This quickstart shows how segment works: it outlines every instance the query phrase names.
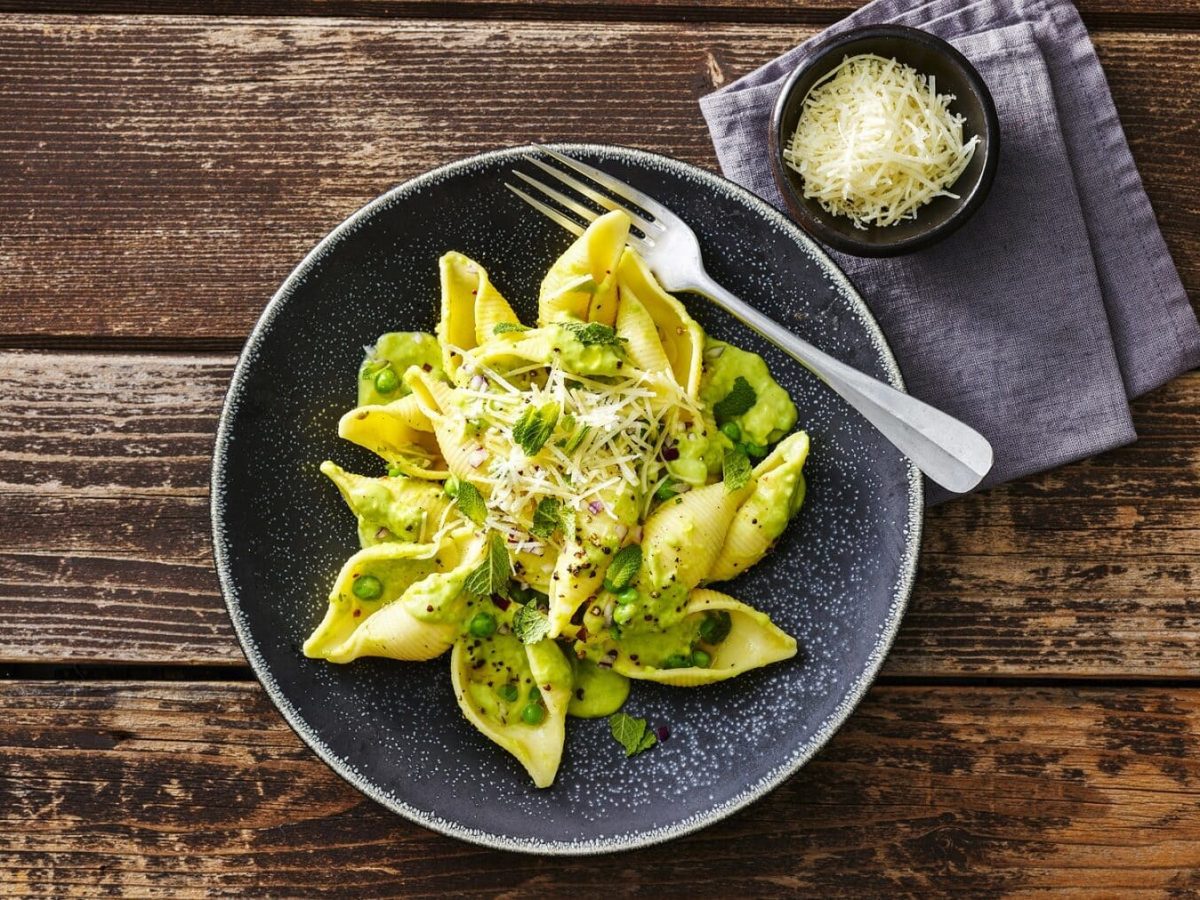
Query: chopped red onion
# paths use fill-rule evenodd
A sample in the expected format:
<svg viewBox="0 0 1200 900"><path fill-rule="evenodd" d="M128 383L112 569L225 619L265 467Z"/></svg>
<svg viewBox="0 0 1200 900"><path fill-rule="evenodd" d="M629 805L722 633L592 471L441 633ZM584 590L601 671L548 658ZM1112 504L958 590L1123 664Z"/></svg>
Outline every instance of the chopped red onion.
<svg viewBox="0 0 1200 900"><path fill-rule="evenodd" d="M658 740L662 743L670 739L670 728L666 725L661 725L656 729L655 733Z"/></svg>
<svg viewBox="0 0 1200 900"><path fill-rule="evenodd" d="M634 527L630 533L633 543L641 543L643 532L642 526L639 525Z"/></svg>
<svg viewBox="0 0 1200 900"><path fill-rule="evenodd" d="M471 390L481 391L485 389L487 385L487 380L485 376L481 374L477 374L471 379L470 386Z"/></svg>
<svg viewBox="0 0 1200 900"><path fill-rule="evenodd" d="M588 503L588 509L593 515L603 512L605 508L604 504L599 500L594 500Z"/></svg>
<svg viewBox="0 0 1200 900"><path fill-rule="evenodd" d="M481 446L476 448L468 455L467 460L468 464L473 468L478 468L486 461L488 454L486 449Z"/></svg>
<svg viewBox="0 0 1200 900"><path fill-rule="evenodd" d="M620 522L614 530L618 541L623 541L629 531L628 527Z"/></svg>

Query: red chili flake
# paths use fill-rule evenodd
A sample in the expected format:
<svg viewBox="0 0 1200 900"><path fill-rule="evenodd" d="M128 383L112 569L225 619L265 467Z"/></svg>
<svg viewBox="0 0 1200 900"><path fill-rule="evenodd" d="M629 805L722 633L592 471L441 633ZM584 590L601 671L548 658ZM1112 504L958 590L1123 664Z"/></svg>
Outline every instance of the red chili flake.
<svg viewBox="0 0 1200 900"><path fill-rule="evenodd" d="M680 452L677 447L673 446L663 447L662 454L662 459L668 462L676 460L680 457Z"/></svg>
<svg viewBox="0 0 1200 900"><path fill-rule="evenodd" d="M497 594L492 594L491 599L494 605L502 612L507 610L510 605L510 601L501 595Z"/></svg>
<svg viewBox="0 0 1200 900"><path fill-rule="evenodd" d="M576 636L577 640L584 642L588 641L589 634L588 630L586 626L581 626L578 631Z"/></svg>
<svg viewBox="0 0 1200 900"><path fill-rule="evenodd" d="M353 612L353 617L357 618L361 616L361 609L355 609Z"/></svg>
<svg viewBox="0 0 1200 900"><path fill-rule="evenodd" d="M657 739L661 742L666 742L670 737L670 728L666 725L662 725L657 728L655 732Z"/></svg>

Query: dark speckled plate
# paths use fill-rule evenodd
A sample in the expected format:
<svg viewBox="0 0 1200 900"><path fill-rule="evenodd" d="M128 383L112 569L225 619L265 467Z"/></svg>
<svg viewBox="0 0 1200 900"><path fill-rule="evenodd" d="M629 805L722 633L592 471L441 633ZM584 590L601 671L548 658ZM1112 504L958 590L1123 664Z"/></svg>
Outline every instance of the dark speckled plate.
<svg viewBox="0 0 1200 900"><path fill-rule="evenodd" d="M800 409L800 423L812 436L807 502L772 554L726 589L763 610L800 642L797 658L708 688L680 689L635 682L625 711L671 728L669 742L626 760L603 720L570 720L563 763L553 788L538 791L514 759L484 738L460 715L452 693L447 656L421 665L369 659L341 667L304 658L300 644L321 618L334 574L356 547L354 521L317 466L327 457L359 472L383 474L379 460L336 437L337 418L354 404L361 348L385 330L433 330L438 302L438 256L454 248L480 261L526 321L532 321L540 278L571 237L506 191L501 184L522 150L503 150L451 164L398 187L351 216L307 256L267 306L236 368L217 436L212 486L215 558L229 611L248 659L286 720L335 771L383 805L427 827L481 844L541 853L594 853L645 845L690 832L744 807L798 770L844 721L869 685L894 637L910 590L917 557L923 501L918 471L855 413L791 360L700 297L684 298L707 332L761 353ZM615 147L560 145L660 199L696 229L712 276L828 352L900 387L900 372L873 318L842 274L798 228L755 196L708 172L660 156Z"/></svg>

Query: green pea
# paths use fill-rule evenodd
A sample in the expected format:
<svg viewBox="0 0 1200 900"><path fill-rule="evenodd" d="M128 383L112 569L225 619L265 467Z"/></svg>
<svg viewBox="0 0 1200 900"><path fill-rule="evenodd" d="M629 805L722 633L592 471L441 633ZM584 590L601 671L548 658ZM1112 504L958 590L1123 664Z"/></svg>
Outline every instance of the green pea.
<svg viewBox="0 0 1200 900"><path fill-rule="evenodd" d="M395 372L392 368L388 367L379 372L374 379L374 384L377 391L384 394L388 394L393 392L399 387L399 379Z"/></svg>
<svg viewBox="0 0 1200 900"><path fill-rule="evenodd" d="M696 667L703 668L707 668L711 663L711 655L704 651L697 649L692 652L691 657L691 664Z"/></svg>
<svg viewBox="0 0 1200 900"><path fill-rule="evenodd" d="M491 637L496 632L497 626L496 620L494 616L487 612L478 612L471 620L468 627L471 634L476 637L481 638Z"/></svg>
<svg viewBox="0 0 1200 900"><path fill-rule="evenodd" d="M670 499L676 495L673 483L669 480L662 483L655 491L655 498L661 501L665 501Z"/></svg>
<svg viewBox="0 0 1200 900"><path fill-rule="evenodd" d="M540 703L530 703L523 708L521 712L521 717L524 722L530 725L537 725L541 723L545 715L545 709Z"/></svg>
<svg viewBox="0 0 1200 900"><path fill-rule="evenodd" d="M497 691L498 695L507 702L512 702L516 700L519 694L518 689L513 683L507 683L500 686Z"/></svg>
<svg viewBox="0 0 1200 900"><path fill-rule="evenodd" d="M699 628L699 633L702 640L709 645L714 645L723 641L728 635L731 629L731 616L726 610L707 613Z"/></svg>
<svg viewBox="0 0 1200 900"><path fill-rule="evenodd" d="M662 667L666 669L672 669L689 667L693 664L689 657L682 654L677 653L668 656L664 662Z"/></svg>
<svg viewBox="0 0 1200 900"><path fill-rule="evenodd" d="M747 441L743 443L743 447L748 455L754 457L764 457L767 453L767 448L756 443Z"/></svg>
<svg viewBox="0 0 1200 900"><path fill-rule="evenodd" d="M456 498L458 491L458 480L452 476L446 480L444 487L445 494L452 498Z"/></svg>
<svg viewBox="0 0 1200 900"><path fill-rule="evenodd" d="M639 599L640 595L636 588L629 587L616 594L617 602L621 604L630 604L635 603Z"/></svg>
<svg viewBox="0 0 1200 900"><path fill-rule="evenodd" d="M382 595L383 589L383 584L377 577L370 575L365 575L360 577L353 582L352 591L357 598L364 600L373 600L378 598Z"/></svg>
<svg viewBox="0 0 1200 900"><path fill-rule="evenodd" d="M741 436L741 429L736 422L730 421L722 425L720 429L722 433L732 441L737 442Z"/></svg>
<svg viewBox="0 0 1200 900"><path fill-rule="evenodd" d="M629 604L618 605L613 612L613 620L620 625L628 624L634 617L636 610L634 605Z"/></svg>

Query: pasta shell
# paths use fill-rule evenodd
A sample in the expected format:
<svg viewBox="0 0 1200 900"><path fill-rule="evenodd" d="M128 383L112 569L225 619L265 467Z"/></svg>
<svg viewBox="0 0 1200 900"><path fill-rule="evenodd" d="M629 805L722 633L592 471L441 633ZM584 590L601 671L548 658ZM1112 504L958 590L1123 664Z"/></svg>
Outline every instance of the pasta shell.
<svg viewBox="0 0 1200 900"><path fill-rule="evenodd" d="M699 584L708 574L721 548L737 509L754 488L752 481L736 492L729 492L721 482L692 490L660 505L644 524L642 545L645 562L638 582L646 590L665 587L670 580L688 590Z"/></svg>
<svg viewBox="0 0 1200 900"><path fill-rule="evenodd" d="M306 655L335 662L346 662L360 655L350 647L354 634L382 609L400 600L412 585L440 570L442 564L436 559L440 548L433 544L401 543L383 543L360 550L348 560L335 580L325 617L303 646ZM367 600L354 594L355 581L369 577L379 581L377 595Z"/></svg>
<svg viewBox="0 0 1200 900"><path fill-rule="evenodd" d="M413 478L374 478L350 473L329 460L321 464L321 472L331 479L358 520L358 530L361 546L366 547L387 541L416 542L428 541L450 501L440 484Z"/></svg>
<svg viewBox="0 0 1200 900"><path fill-rule="evenodd" d="M618 284L622 292L631 291L638 299L654 322L664 351L678 382L685 390L688 396L694 399L698 396L703 364L704 332L690 316L679 301L665 291L637 253L631 249L624 252L618 266Z"/></svg>
<svg viewBox="0 0 1200 900"><path fill-rule="evenodd" d="M809 451L809 437L803 432L798 432L784 439L754 470L755 488L734 516L725 539L705 580L714 582L730 579L745 571L760 560L782 533L791 517L799 510L806 492L802 469Z"/></svg>
<svg viewBox="0 0 1200 900"><path fill-rule="evenodd" d="M616 325L618 336L624 339L629 357L635 366L649 372L673 372L654 322L644 306L630 287L618 291L619 298Z"/></svg>
<svg viewBox="0 0 1200 900"><path fill-rule="evenodd" d="M571 667L554 641L549 639L527 647L510 635L497 634L485 641L504 644L505 658L519 661L518 682L523 694L526 685L536 685L545 707L545 715L541 723L534 725L525 724L518 716L507 716L507 707L498 706L495 712L489 710L482 699L492 688L484 683L471 680L475 670L471 664L471 652L464 638L455 643L451 656L451 677L456 699L463 714L481 733L515 757L527 770L538 788L552 785L561 761L564 743L566 713L571 691Z"/></svg>
<svg viewBox="0 0 1200 900"><path fill-rule="evenodd" d="M461 479L470 477L477 467L471 465L472 456L480 445L476 442L468 440L464 420L455 410L454 403L455 389L429 374L411 368L405 375L405 382L410 387L420 409L432 425L434 439L449 472Z"/></svg>
<svg viewBox="0 0 1200 900"><path fill-rule="evenodd" d="M441 280L441 314L436 333L442 345L443 367L452 378L463 360L454 348L469 350L493 337L495 325L503 322L518 324L519 320L512 308L490 281L484 268L460 253L452 252L442 256L439 261Z"/></svg>
<svg viewBox="0 0 1200 900"><path fill-rule="evenodd" d="M659 668L632 662L626 655L617 656L613 669L633 679L647 680L678 687L691 687L723 681L753 669L791 658L796 654L797 646L795 640L774 625L766 615L724 594L706 589L695 589L689 596L686 618L695 621L709 611L724 611L730 615L731 627L726 639L715 645L701 644L712 658L709 667Z"/></svg>
<svg viewBox="0 0 1200 900"><path fill-rule="evenodd" d="M389 462L419 470L435 477L439 466L439 446L433 434L426 430L418 430L409 423L422 421L414 415L412 402L399 401L393 404L357 407L343 415L338 424L338 435L344 439L370 450Z"/></svg>
<svg viewBox="0 0 1200 900"><path fill-rule="evenodd" d="M599 216L553 265L543 280L539 294L539 324L545 325L567 318L596 321L612 326L616 315L616 276L617 266L623 252L631 223L628 215L618 210Z"/></svg>

